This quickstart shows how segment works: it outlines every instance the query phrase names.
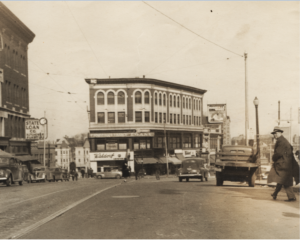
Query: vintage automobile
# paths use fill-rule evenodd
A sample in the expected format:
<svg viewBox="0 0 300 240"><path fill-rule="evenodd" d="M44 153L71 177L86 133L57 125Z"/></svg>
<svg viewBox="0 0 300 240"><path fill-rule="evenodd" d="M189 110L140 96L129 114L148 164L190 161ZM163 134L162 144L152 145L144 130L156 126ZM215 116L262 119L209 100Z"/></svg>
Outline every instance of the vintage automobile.
<svg viewBox="0 0 300 240"><path fill-rule="evenodd" d="M234 145L225 145L222 147L222 151L217 153L217 159L215 164L216 178L216 186L222 186L224 181L244 182L244 181L248 182L249 187L255 187L256 174L255 173L259 166L257 159L257 155L254 154L252 147L248 146Z"/></svg>
<svg viewBox="0 0 300 240"><path fill-rule="evenodd" d="M65 174L64 169L60 168L48 168L46 172L46 180L50 182L58 182L59 180L62 181L66 179Z"/></svg>
<svg viewBox="0 0 300 240"><path fill-rule="evenodd" d="M122 171L121 171L116 167L104 167L103 170L105 171L97 172L96 174L96 178L100 179L105 178L113 178L120 179L122 176Z"/></svg>
<svg viewBox="0 0 300 240"><path fill-rule="evenodd" d="M183 160L182 163L181 167L178 171L178 176L180 183L184 178L188 182L190 178L200 179L201 181L208 180L208 169L206 165L206 160L203 158L188 158L190 159Z"/></svg>
<svg viewBox="0 0 300 240"><path fill-rule="evenodd" d="M8 186L12 186L10 185L17 182L20 184L18 185L23 185L23 171L22 162L19 160L15 158L7 156L8 157L0 157L0 182L7 184L5 185Z"/></svg>
<svg viewBox="0 0 300 240"><path fill-rule="evenodd" d="M33 166L32 168L32 172L33 173L29 174L28 181L28 183L37 182L37 183L40 182L46 182L46 167L44 167L41 165L36 165L38 166Z"/></svg>

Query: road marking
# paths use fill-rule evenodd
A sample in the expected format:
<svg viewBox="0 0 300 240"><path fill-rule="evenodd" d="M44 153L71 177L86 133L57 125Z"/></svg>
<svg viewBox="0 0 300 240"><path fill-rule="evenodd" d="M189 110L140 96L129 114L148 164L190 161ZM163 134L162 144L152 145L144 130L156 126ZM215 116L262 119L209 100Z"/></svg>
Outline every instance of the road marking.
<svg viewBox="0 0 300 240"><path fill-rule="evenodd" d="M106 188L95 193L76 202L60 210L55 213L36 223L18 232L17 233L4 238L5 239L15 239L19 238L24 235L48 222L61 215L78 205L99 194L111 188L112 188L122 184L120 183Z"/></svg>
<svg viewBox="0 0 300 240"><path fill-rule="evenodd" d="M135 198L140 196L112 196L112 198Z"/></svg>

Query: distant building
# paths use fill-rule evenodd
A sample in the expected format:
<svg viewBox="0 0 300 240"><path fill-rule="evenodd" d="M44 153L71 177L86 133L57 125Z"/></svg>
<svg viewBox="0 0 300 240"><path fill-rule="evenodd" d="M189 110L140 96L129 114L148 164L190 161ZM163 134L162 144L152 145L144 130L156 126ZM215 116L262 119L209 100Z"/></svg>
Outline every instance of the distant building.
<svg viewBox="0 0 300 240"><path fill-rule="evenodd" d="M79 170L84 169L87 173L87 169L90 168L90 163L89 159L90 147L88 139L87 139L83 142L85 143L81 146L76 146L75 149L75 160L76 166Z"/></svg>
<svg viewBox="0 0 300 240"><path fill-rule="evenodd" d="M57 139L55 143L55 155L56 165L57 167L61 167L65 169L69 169L69 164L71 160L70 157L70 149L68 141L64 138L60 139Z"/></svg>
<svg viewBox="0 0 300 240"><path fill-rule="evenodd" d="M0 149L12 153L19 155L29 154L30 148L30 142L25 140L25 119L30 117L29 100L28 67L28 45L33 41L35 34L16 16L0 1Z"/></svg>
<svg viewBox="0 0 300 240"><path fill-rule="evenodd" d="M51 167L55 167L56 166L55 151L55 145L53 144L46 143L45 146L45 166ZM44 143L42 142L33 142L31 145L31 154L39 160L42 165L44 165Z"/></svg>

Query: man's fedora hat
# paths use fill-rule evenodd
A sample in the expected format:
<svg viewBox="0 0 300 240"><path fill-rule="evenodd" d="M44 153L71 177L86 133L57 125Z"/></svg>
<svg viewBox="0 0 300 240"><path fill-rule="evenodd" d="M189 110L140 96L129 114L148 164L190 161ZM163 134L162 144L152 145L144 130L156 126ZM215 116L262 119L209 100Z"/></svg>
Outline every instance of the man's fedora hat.
<svg viewBox="0 0 300 240"><path fill-rule="evenodd" d="M283 133L283 129L282 131L279 127L274 127L273 133L272 131L271 134L276 134L274 133L279 132Z"/></svg>

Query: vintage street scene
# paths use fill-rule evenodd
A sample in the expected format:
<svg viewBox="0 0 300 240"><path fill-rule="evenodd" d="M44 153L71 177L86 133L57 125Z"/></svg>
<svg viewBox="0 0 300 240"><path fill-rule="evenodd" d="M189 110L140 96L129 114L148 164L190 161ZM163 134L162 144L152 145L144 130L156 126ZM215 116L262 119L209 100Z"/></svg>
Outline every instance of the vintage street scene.
<svg viewBox="0 0 300 240"><path fill-rule="evenodd" d="M0 3L0 239L300 239L299 171L300 130L299 31L299 2L203 1L4 1Z"/></svg>

